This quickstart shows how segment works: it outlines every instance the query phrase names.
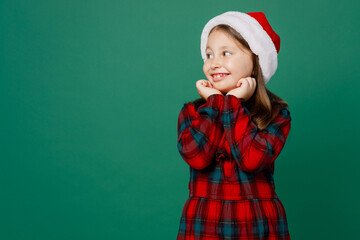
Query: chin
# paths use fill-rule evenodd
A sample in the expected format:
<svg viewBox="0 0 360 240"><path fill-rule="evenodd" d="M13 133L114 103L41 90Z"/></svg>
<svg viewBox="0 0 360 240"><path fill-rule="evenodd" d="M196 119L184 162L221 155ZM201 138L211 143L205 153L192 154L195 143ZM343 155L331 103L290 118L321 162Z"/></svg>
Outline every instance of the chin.
<svg viewBox="0 0 360 240"><path fill-rule="evenodd" d="M222 94L226 94L229 90L219 89L221 88L214 88L216 89L222 93Z"/></svg>
<svg viewBox="0 0 360 240"><path fill-rule="evenodd" d="M217 89L224 94L226 94L232 89Z"/></svg>
<svg viewBox="0 0 360 240"><path fill-rule="evenodd" d="M220 86L216 86L218 87L214 87L221 92L221 93L226 94L231 90L234 89L228 86L223 86L225 87Z"/></svg>

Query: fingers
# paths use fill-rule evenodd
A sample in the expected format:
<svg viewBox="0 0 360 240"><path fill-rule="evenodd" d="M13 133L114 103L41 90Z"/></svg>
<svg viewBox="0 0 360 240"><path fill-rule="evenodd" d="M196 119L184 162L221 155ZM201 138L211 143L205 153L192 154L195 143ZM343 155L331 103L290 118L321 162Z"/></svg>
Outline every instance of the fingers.
<svg viewBox="0 0 360 240"><path fill-rule="evenodd" d="M256 79L255 78L251 78L251 81L250 82L252 83L251 88L254 89L255 89L256 85Z"/></svg>
<svg viewBox="0 0 360 240"><path fill-rule="evenodd" d="M206 79L200 79L202 80L198 80L196 83L196 86L199 87L214 88L210 81L204 80Z"/></svg>
<svg viewBox="0 0 360 240"><path fill-rule="evenodd" d="M250 89L255 89L256 85L256 79L251 77L247 77L246 79L245 77L245 80L247 83Z"/></svg>
<svg viewBox="0 0 360 240"><path fill-rule="evenodd" d="M196 83L196 85L201 86L205 86L205 88L207 84L205 80L201 79L202 80L198 80Z"/></svg>
<svg viewBox="0 0 360 240"><path fill-rule="evenodd" d="M238 80L237 85L236 83L236 87L242 86L241 85L244 81L243 77L242 79Z"/></svg>
<svg viewBox="0 0 360 240"><path fill-rule="evenodd" d="M251 77L250 77L246 78L246 79L250 89L253 89L253 84L254 86L253 81L251 78Z"/></svg>
<svg viewBox="0 0 360 240"><path fill-rule="evenodd" d="M204 80L202 80L203 85L202 83L202 85L209 88L213 88L213 87L210 81Z"/></svg>
<svg viewBox="0 0 360 240"><path fill-rule="evenodd" d="M238 87L244 84L248 84L249 85L248 79L246 78L241 78L239 81L238 79L237 86Z"/></svg>

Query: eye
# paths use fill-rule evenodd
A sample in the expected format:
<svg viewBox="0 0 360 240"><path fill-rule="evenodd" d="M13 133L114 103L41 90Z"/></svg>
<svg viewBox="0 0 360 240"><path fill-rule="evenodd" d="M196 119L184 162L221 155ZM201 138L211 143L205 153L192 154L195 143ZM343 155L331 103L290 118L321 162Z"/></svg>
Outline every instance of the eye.
<svg viewBox="0 0 360 240"><path fill-rule="evenodd" d="M213 56L210 54L206 54L207 58L211 58L208 56Z"/></svg>
<svg viewBox="0 0 360 240"><path fill-rule="evenodd" d="M231 53L227 51L224 52L226 57L226 53L229 53L228 57L230 54L231 56Z"/></svg>

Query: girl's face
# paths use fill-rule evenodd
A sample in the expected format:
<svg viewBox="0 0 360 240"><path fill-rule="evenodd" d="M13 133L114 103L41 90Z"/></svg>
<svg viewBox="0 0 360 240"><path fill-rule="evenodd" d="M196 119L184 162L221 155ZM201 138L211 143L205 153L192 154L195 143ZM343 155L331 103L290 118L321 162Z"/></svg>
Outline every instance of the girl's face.
<svg viewBox="0 0 360 240"><path fill-rule="evenodd" d="M211 82L213 86L224 94L235 88L239 79L251 76L252 71L253 69L252 52L246 49L237 41L225 32L220 30L214 30L208 37L206 52L207 59L204 63L203 68L204 73L207 79Z"/></svg>

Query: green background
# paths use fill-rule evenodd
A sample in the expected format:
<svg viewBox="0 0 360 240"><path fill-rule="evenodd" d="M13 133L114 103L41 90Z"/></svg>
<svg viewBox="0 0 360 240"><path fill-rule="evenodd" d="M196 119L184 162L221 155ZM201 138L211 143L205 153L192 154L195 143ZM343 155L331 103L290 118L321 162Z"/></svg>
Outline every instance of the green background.
<svg viewBox="0 0 360 240"><path fill-rule="evenodd" d="M359 239L359 160L359 55L359 1L328 1L322 0L280 1L171 1L167 0L147 1L79 1L19 1L1 0L0 5L0 158L0 239L176 239L182 208L188 196L189 167L181 158L177 149L177 118L183 103L198 98L195 81L204 78L200 48L200 34L206 22L216 15L232 10L247 12L263 11L281 39L278 70L266 86L289 103L292 120L292 127L286 145L276 161L275 178L277 192L285 207L292 239Z"/></svg>

